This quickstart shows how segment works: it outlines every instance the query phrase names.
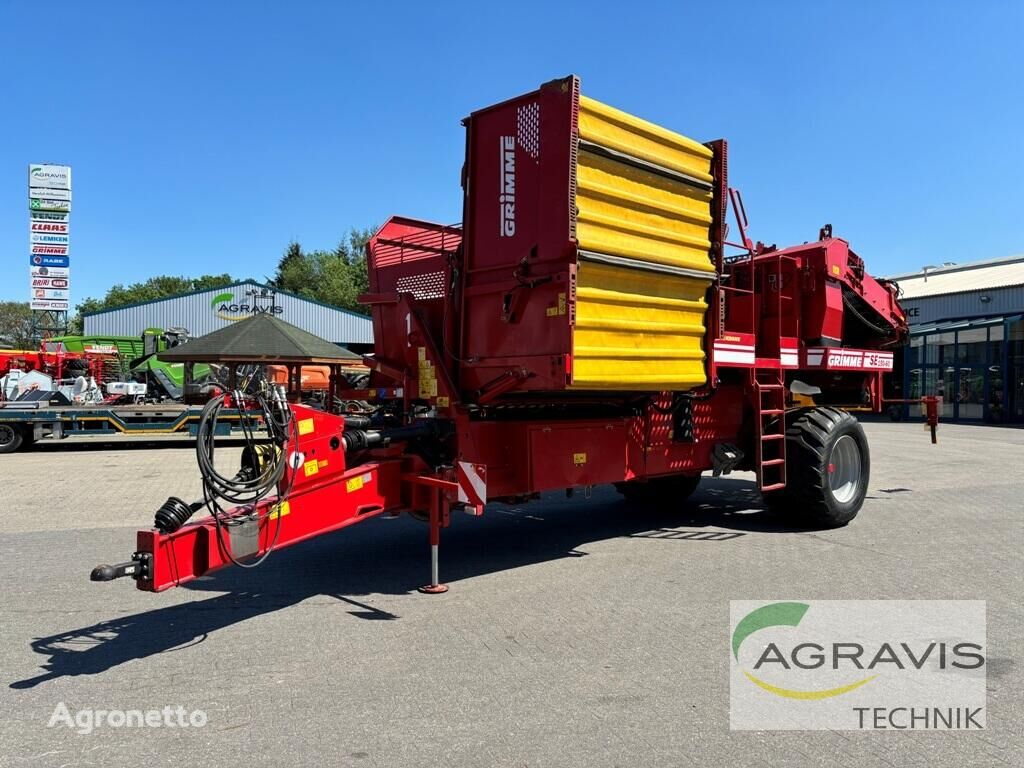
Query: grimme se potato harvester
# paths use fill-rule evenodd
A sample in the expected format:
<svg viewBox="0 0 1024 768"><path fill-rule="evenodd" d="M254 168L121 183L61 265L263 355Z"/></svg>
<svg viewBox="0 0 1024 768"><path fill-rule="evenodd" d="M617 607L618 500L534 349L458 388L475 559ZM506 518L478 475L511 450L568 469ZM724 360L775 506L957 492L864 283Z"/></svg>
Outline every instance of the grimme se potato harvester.
<svg viewBox="0 0 1024 768"><path fill-rule="evenodd" d="M409 512L428 521L432 560L429 592L440 592L437 544L453 508L480 516L487 502L523 502L550 490L613 484L629 499L672 508L696 489L703 471L753 470L766 501L782 513L821 527L844 525L859 513L869 478L869 454L863 431L848 409L882 411L882 380L908 330L895 285L870 277L858 255L826 225L816 241L781 249L748 240L742 201L727 183L727 141L703 144L583 96L575 76L469 115L463 176L464 224L450 227L395 216L368 242L369 293L361 299L372 308L375 342L370 389L343 394L375 404L370 414L336 414L287 403L279 390L228 393L207 403L197 447L205 498L191 503L172 497L157 511L154 528L140 531L131 561L95 568L93 580L132 576L140 590L163 591L231 563L253 565L273 550L377 516ZM250 439L237 474L223 476L214 468L212 437L219 409L229 406L262 410L270 436ZM731 197L739 242L727 243L726 212Z"/></svg>

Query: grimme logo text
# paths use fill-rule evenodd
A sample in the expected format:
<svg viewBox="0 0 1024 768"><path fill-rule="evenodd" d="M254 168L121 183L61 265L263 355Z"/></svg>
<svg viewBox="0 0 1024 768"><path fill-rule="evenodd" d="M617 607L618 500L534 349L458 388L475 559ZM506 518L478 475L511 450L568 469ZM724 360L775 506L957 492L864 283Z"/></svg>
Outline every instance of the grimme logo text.
<svg viewBox="0 0 1024 768"><path fill-rule="evenodd" d="M515 136L502 136L500 140L501 159L500 172L500 191L499 195L500 211L500 237L511 237L515 235L516 223L515 201L516 197L516 173Z"/></svg>

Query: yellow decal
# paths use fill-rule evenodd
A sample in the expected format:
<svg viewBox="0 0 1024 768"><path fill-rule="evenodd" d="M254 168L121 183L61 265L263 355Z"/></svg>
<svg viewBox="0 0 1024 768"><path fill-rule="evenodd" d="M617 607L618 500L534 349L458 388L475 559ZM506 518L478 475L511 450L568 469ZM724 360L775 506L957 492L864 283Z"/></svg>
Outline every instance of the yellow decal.
<svg viewBox="0 0 1024 768"><path fill-rule="evenodd" d="M317 474L319 470L318 462L314 459L315 460L306 461L304 464L304 473L306 477Z"/></svg>
<svg viewBox="0 0 1024 768"><path fill-rule="evenodd" d="M831 270L833 274L838 276L841 275L841 270L839 266L837 265L831 265Z"/></svg>
<svg viewBox="0 0 1024 768"><path fill-rule="evenodd" d="M553 306L546 308L546 317L554 317L558 316L558 307Z"/></svg>
<svg viewBox="0 0 1024 768"><path fill-rule="evenodd" d="M830 689L816 691L787 689L772 685L756 677L744 670L744 674L750 681L769 692L782 697L801 700L817 700L834 697L856 689L875 679L877 675L871 676L851 684Z"/></svg>
<svg viewBox="0 0 1024 768"><path fill-rule="evenodd" d="M319 460L318 465L319 469L323 469L327 467L328 465L328 460L326 459L321 459L323 460Z"/></svg>
<svg viewBox="0 0 1024 768"><path fill-rule="evenodd" d="M436 402L437 408L445 408L449 407L449 397L438 396Z"/></svg>
<svg viewBox="0 0 1024 768"><path fill-rule="evenodd" d="M567 304L566 299L566 293L563 292L558 294L558 304L557 315L566 315L566 308Z"/></svg>
<svg viewBox="0 0 1024 768"><path fill-rule="evenodd" d="M587 453L573 453L573 461L575 465L579 466L587 463Z"/></svg>
<svg viewBox="0 0 1024 768"><path fill-rule="evenodd" d="M363 476L359 476L346 481L346 490L350 493L361 489L364 485L364 480Z"/></svg>
<svg viewBox="0 0 1024 768"><path fill-rule="evenodd" d="M268 519L276 519L284 516L290 513L290 505L288 501L284 501L274 505Z"/></svg>
<svg viewBox="0 0 1024 768"><path fill-rule="evenodd" d="M298 434L301 436L314 433L314 422L312 418L307 418L299 421L298 424Z"/></svg>
<svg viewBox="0 0 1024 768"><path fill-rule="evenodd" d="M426 348L422 346L417 349L419 361L426 361Z"/></svg>

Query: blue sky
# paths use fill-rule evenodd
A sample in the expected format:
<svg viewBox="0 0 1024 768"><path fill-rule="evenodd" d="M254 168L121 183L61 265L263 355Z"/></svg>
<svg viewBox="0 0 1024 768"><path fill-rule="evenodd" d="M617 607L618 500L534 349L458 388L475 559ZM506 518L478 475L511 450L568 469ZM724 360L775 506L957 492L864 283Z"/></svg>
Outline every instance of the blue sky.
<svg viewBox="0 0 1024 768"><path fill-rule="evenodd" d="M878 274L1024 252L1021 34L1024 3L914 2L559 3L125 2L48 2L44 13L36 3L0 1L0 299L27 299L26 164L56 161L73 166L72 304L111 285L165 273L190 275L226 271L243 278L268 276L289 239L309 248L331 248L351 226L371 226L395 212L449 223L461 219L459 176L464 146L460 121L467 113L570 73L581 75L584 93L703 141L725 136L730 142L730 181L743 189L753 237L784 245L815 238L820 225L830 221Z"/></svg>

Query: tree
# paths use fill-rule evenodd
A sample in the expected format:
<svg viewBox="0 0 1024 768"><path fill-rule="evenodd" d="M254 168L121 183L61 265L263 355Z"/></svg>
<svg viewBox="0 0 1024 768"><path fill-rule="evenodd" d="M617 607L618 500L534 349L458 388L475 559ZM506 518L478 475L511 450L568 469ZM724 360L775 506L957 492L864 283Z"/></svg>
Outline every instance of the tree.
<svg viewBox="0 0 1024 768"><path fill-rule="evenodd" d="M305 258L300 244L295 241L291 241L288 245L284 254L279 261L277 266L275 278L270 279L268 282L275 287L285 289L285 286L281 284L282 276L286 274L291 274L298 266L304 262Z"/></svg>
<svg viewBox="0 0 1024 768"><path fill-rule="evenodd" d="M6 344L17 349L34 349L35 345L32 338L32 313L27 302L5 301L0 303L0 343Z"/></svg>
<svg viewBox="0 0 1024 768"><path fill-rule="evenodd" d="M275 275L270 282L277 288L334 306L366 314L368 309L357 302L357 296L368 291L368 283L365 247L374 230L353 228L333 251L318 250L306 253L297 242L290 243L280 260Z"/></svg>

